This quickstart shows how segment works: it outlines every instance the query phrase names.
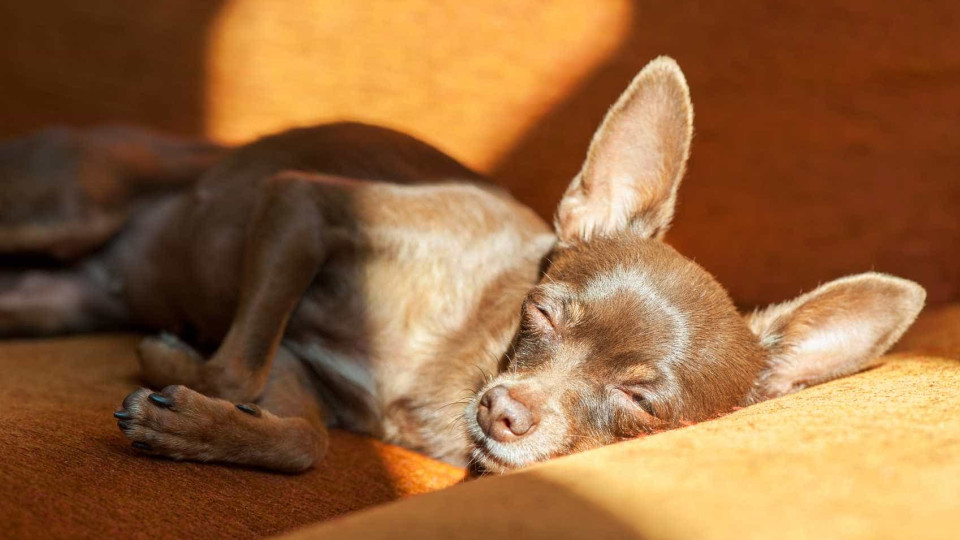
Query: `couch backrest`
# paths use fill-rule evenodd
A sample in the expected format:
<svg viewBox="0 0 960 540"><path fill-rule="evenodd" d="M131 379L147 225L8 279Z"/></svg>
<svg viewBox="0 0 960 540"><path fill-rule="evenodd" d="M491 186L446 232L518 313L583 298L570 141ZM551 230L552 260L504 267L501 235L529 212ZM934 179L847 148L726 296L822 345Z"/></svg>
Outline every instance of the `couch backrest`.
<svg viewBox="0 0 960 540"><path fill-rule="evenodd" d="M843 274L875 269L913 278L927 287L931 304L960 299L960 51L955 45L960 25L960 4L943 0L910 6L862 1L835 6L791 0L773 5L754 3L499 0L475 3L430 0L293 2L169 0L132 7L118 0L37 0L0 4L0 135L13 136L50 123L87 124L124 121L234 142L293 125L349 118L386 124L418 135L495 178L547 218L579 165L593 129L632 75L657 54L675 56L687 74L696 108L696 133L690 170L681 192L679 213L669 241L717 275L742 305L757 305L779 300Z"/></svg>

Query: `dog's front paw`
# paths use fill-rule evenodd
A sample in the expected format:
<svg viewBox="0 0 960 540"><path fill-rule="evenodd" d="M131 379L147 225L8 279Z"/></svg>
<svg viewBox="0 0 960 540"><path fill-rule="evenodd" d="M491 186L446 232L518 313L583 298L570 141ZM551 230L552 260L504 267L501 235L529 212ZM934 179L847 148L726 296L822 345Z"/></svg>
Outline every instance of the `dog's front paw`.
<svg viewBox="0 0 960 540"><path fill-rule="evenodd" d="M133 447L147 453L178 459L205 461L224 459L224 449L216 434L235 419L230 416L238 414L250 415L244 411L239 411L230 403L205 396L186 387L169 385L158 393L142 387L124 398L122 409L113 414L118 421L118 426L133 443Z"/></svg>
<svg viewBox="0 0 960 540"><path fill-rule="evenodd" d="M235 405L227 401L206 396L183 386L168 386L158 393L142 387L127 396L121 409L114 414L118 421L118 426L133 443L133 447L145 453L181 460L230 462L288 472L300 472L309 468L323 456L327 443L326 430L319 431L303 418L295 417L280 418L249 402Z"/></svg>

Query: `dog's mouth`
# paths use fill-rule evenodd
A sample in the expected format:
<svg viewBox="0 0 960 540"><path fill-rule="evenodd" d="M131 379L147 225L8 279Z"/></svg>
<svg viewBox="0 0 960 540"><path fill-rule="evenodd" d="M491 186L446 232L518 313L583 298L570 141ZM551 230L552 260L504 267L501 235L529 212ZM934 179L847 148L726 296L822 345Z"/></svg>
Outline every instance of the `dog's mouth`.
<svg viewBox="0 0 960 540"><path fill-rule="evenodd" d="M521 467L505 463L487 449L482 446L474 446L471 455L468 468L472 471L479 474L501 474Z"/></svg>
<svg viewBox="0 0 960 540"><path fill-rule="evenodd" d="M503 452L503 448L497 448L504 445L493 441L484 435L476 437L471 433L472 448L470 458L470 468L482 473L503 473L529 465L541 460L535 459L525 459L517 452Z"/></svg>
<svg viewBox="0 0 960 540"><path fill-rule="evenodd" d="M471 447L469 461L470 468L482 473L502 473L528 466L555 456L554 452L542 452L537 448L543 445L543 441L526 440L510 443L501 443L487 436L476 419L479 396L468 404L464 411L466 428Z"/></svg>

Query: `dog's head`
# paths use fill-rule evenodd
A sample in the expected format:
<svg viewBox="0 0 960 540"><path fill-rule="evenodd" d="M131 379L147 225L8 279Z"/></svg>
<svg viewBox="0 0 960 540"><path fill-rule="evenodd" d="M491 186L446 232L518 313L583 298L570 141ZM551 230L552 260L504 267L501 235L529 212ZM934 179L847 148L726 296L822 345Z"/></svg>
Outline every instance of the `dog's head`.
<svg viewBox="0 0 960 540"><path fill-rule="evenodd" d="M643 69L609 112L593 139L585 163L560 203L555 223L559 243L550 255L545 274L523 303L521 325L499 375L481 389L465 410L476 463L488 471L501 471L704 419L863 369L897 340L915 318L924 303L925 291L913 282L880 274L865 274L834 281L796 299L744 317L738 313L724 288L706 271L659 240L670 224L692 137L693 111L685 78L673 59L658 58Z"/></svg>

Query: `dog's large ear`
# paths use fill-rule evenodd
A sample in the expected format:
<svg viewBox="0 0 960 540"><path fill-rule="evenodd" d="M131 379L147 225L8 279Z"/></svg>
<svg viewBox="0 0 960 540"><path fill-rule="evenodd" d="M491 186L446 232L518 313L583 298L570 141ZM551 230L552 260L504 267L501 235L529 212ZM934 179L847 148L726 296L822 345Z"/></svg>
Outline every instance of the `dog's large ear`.
<svg viewBox="0 0 960 540"><path fill-rule="evenodd" d="M755 399L761 400L790 393L805 387L863 370L895 343L914 320L923 306L926 294L921 286L911 281L879 273L867 273L835 280L791 301L771 306L747 317L747 323L768 353L768 363L757 382Z"/></svg>
<svg viewBox="0 0 960 540"><path fill-rule="evenodd" d="M555 220L555 227L561 242L587 241L596 236L606 236L631 228L647 237L661 238L672 220L678 187L685 170L692 137L693 109L686 80L677 63L669 57L659 57L644 67L609 111L593 138L582 169L569 186L559 206Z"/></svg>

